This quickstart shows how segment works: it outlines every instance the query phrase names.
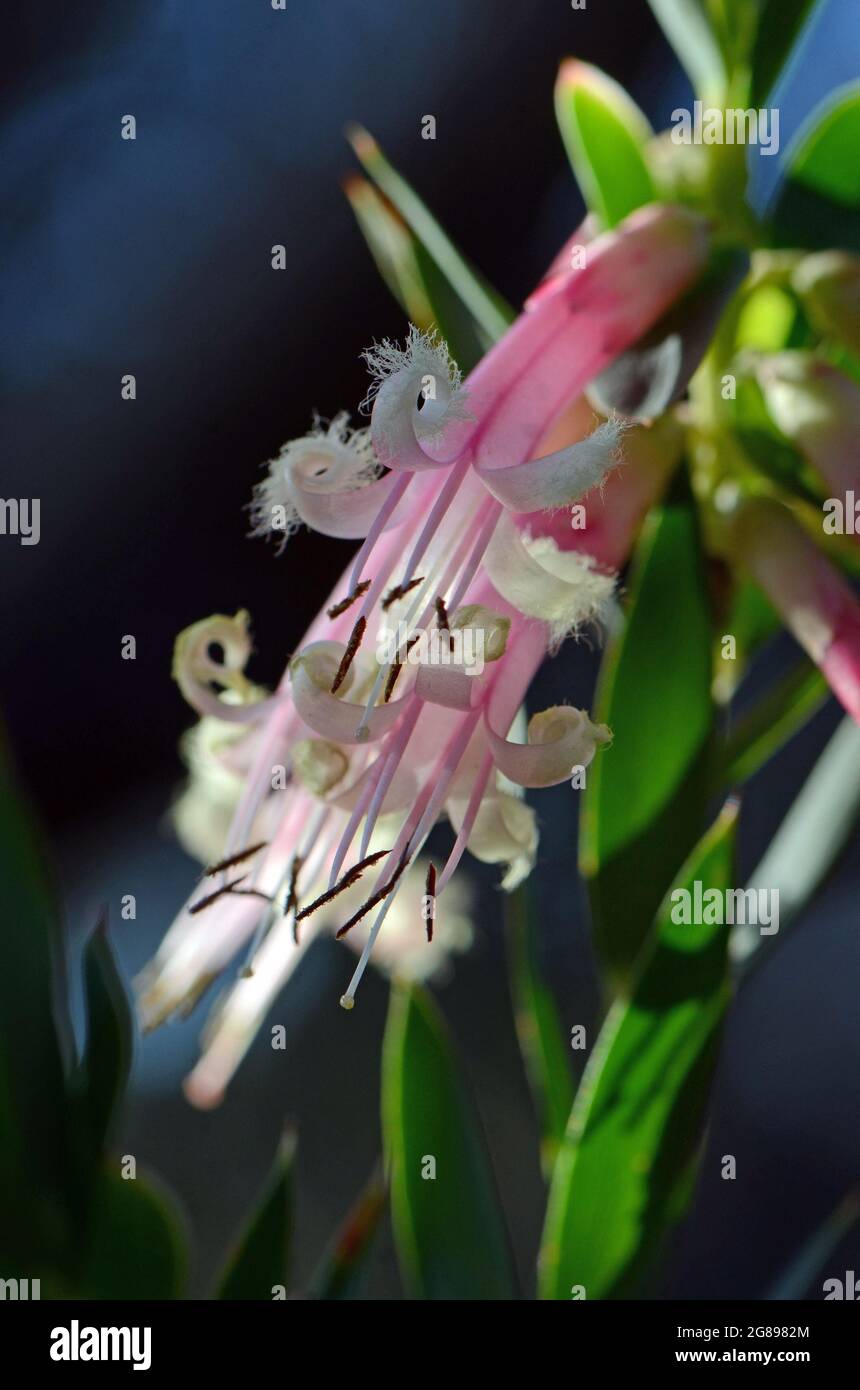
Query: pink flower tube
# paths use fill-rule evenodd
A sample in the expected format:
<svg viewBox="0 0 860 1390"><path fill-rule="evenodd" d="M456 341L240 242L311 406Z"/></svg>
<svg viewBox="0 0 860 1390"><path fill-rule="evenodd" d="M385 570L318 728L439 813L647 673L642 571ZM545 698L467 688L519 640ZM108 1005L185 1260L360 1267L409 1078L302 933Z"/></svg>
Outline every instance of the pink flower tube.
<svg viewBox="0 0 860 1390"><path fill-rule="evenodd" d="M847 712L860 723L860 601L784 505L768 499L754 499L743 504L734 524L735 549L739 559L766 594L790 631L820 669Z"/></svg>

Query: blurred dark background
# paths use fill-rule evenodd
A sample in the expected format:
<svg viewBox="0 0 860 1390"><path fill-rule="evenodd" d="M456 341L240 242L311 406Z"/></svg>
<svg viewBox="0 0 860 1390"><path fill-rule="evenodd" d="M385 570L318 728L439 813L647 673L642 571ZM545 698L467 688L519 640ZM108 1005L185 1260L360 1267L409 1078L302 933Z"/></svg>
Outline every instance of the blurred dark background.
<svg viewBox="0 0 860 1390"><path fill-rule="evenodd" d="M559 60L572 53L603 66L630 88L658 128L690 93L643 0L616 0L575 11L563 0L326 0L273 10L268 0L84 0L73 7L22 8L6 16L0 135L8 214L0 275L6 312L0 351L3 497L41 497L40 545L0 544L0 701L22 776L56 848L73 953L103 899L113 904L114 942L130 975L150 956L195 873L163 822L181 773L175 743L190 717L168 675L174 635L211 611L251 610L256 638L255 679L273 682L349 554L348 546L299 533L283 558L246 536L245 506L264 460L321 414L355 406L365 392L359 355L372 339L403 334L403 317L378 279L338 183L352 162L342 131L350 119L365 123L467 253L513 302L530 288L583 211L555 129L551 92ZM695 1213L680 1239L666 1289L683 1297L758 1296L787 1256L860 1177L857 889L860 861L856 847L806 920L743 990L732 1017L715 1103L709 1156ZM378 1053L386 1001L384 981L370 977L352 1017L337 1009L343 950L328 942L314 947L272 1015L290 1029L286 1054L255 1046L220 1112L199 1116L183 1102L178 1083L196 1052L199 1017L141 1043L123 1149L168 1178L189 1212L199 1255L195 1287L200 1291L264 1174L285 1115L299 1119L301 1139L297 1279L300 1286L377 1155ZM478 1096L527 1287L543 1208L535 1130L508 1009L498 893L481 877L477 946L441 993ZM595 982L574 869L575 801L563 787L540 798L544 835L538 881L546 956L566 1026L597 1019ZM830 0L810 38L808 59L782 95L783 132L798 128L818 93L854 72L859 17L849 0ZM836 721L826 710L748 792L742 854L751 869ZM571 647L545 672L534 703L590 699L596 657ZM384 1239L367 1288L374 1297L397 1296L392 1250ZM738 1182L719 1181L719 1154L738 1156ZM137 921L119 922L119 897L137 895ZM437 140L420 139L422 115L437 116ZM286 246L288 269L271 270L271 246ZM136 116L137 140L119 139L123 115ZM137 377L137 400L120 399L124 374ZM136 636L137 660L120 659L123 635Z"/></svg>

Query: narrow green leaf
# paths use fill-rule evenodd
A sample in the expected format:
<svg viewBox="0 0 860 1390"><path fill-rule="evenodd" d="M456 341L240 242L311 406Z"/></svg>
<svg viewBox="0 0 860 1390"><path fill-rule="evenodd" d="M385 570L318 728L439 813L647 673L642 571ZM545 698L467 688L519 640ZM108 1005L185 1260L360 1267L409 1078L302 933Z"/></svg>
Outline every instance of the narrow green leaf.
<svg viewBox="0 0 860 1390"><path fill-rule="evenodd" d="M354 175L344 182L344 190L382 277L412 323L425 330L436 329L445 341L453 357L464 372L470 371L484 353L485 343L479 326L451 288L434 262L387 199L366 179Z"/></svg>
<svg viewBox="0 0 860 1390"><path fill-rule="evenodd" d="M791 806L763 858L749 879L748 888L778 891L780 935L764 938L755 927L736 927L732 942L732 955L739 963L746 963L766 941L777 942L805 907L826 877L853 830L860 813L860 727L847 715L840 723Z"/></svg>
<svg viewBox="0 0 860 1390"><path fill-rule="evenodd" d="M59 914L34 820L14 781L3 732L0 728L0 881L3 885L4 928L0 948L0 1187L15 1199L4 1203L0 1225L0 1255L38 1260L58 1257L71 1239L78 1201L77 1174L70 1145L64 1072L72 1057L72 1033L67 998Z"/></svg>
<svg viewBox="0 0 860 1390"><path fill-rule="evenodd" d="M580 840L580 868L589 885L597 948L613 974L623 978L635 959L666 890L705 826L712 724L710 613L695 512L685 477L679 477L666 501L649 515L636 552L626 625L608 646L601 669L594 718L612 728L614 739L588 770L583 801Z"/></svg>
<svg viewBox="0 0 860 1390"><path fill-rule="evenodd" d="M119 1172L105 1169L101 1178L83 1248L80 1269L74 1288L75 1297L97 1300L172 1300L182 1297L187 1264L184 1225L172 1198L149 1177L123 1178Z"/></svg>
<svg viewBox="0 0 860 1390"><path fill-rule="evenodd" d="M543 1166L546 1173L551 1172L559 1144L565 1132L574 1095L569 1053L554 996L542 975L538 963L533 909L526 887L509 897L507 910L510 973L516 1028L528 1078L541 1121Z"/></svg>
<svg viewBox="0 0 860 1390"><path fill-rule="evenodd" d="M222 1300L271 1300L276 1289L286 1287L293 1217L296 1138L294 1130L287 1130L282 1140L262 1196L249 1217L244 1230L227 1259L217 1282L215 1297Z"/></svg>
<svg viewBox="0 0 860 1390"><path fill-rule="evenodd" d="M852 1191L812 1234L764 1296L767 1301L795 1301L803 1299L813 1281L820 1277L826 1262L856 1222L860 1213L860 1194ZM845 1297L853 1297L853 1293Z"/></svg>
<svg viewBox="0 0 860 1390"><path fill-rule="evenodd" d="M596 66L571 60L562 65L555 90L556 117L568 156L587 205L597 216L604 228L611 228L636 209L656 199L655 188L645 160L644 149L653 132L643 114L621 86Z"/></svg>
<svg viewBox="0 0 860 1390"><path fill-rule="evenodd" d="M860 163L856 157L860 139L860 85L852 85L841 89L815 112L810 130L790 160L772 220L772 234L775 245L822 249L839 248L851 251L860 251Z"/></svg>
<svg viewBox="0 0 860 1390"><path fill-rule="evenodd" d="M688 75L698 97L718 104L725 81L725 69L719 46L701 0L649 0L649 4L666 37Z"/></svg>
<svg viewBox="0 0 860 1390"><path fill-rule="evenodd" d="M348 133L354 151L371 178L395 207L446 281L468 310L483 335L485 350L500 338L515 316L513 309L464 258L420 199L390 164L373 138L362 127L352 126Z"/></svg>
<svg viewBox="0 0 860 1390"><path fill-rule="evenodd" d="M401 1267L409 1289L416 1297L434 1300L503 1300L517 1297L508 1242L491 1169L477 1115L467 1093L440 1014L427 993L414 985L393 988L383 1051L382 1098L383 1133L390 1174L394 1231Z"/></svg>
<svg viewBox="0 0 860 1390"><path fill-rule="evenodd" d="M785 677L736 724L726 740L715 782L720 787L741 785L762 767L824 705L829 695L829 687L818 669L808 662L804 662Z"/></svg>
<svg viewBox="0 0 860 1390"><path fill-rule="evenodd" d="M815 0L765 0L752 53L749 105L757 108L762 107L786 64L814 7Z"/></svg>
<svg viewBox="0 0 860 1390"><path fill-rule="evenodd" d="M612 1008L585 1072L553 1176L542 1245L539 1296L551 1299L589 1298L619 1298L637 1295L659 1256L669 1230L678 1219L691 1190L691 1166L695 1158L723 1015L728 1002L727 931L724 925L677 924L672 921L670 896L662 905L655 936L646 949L631 997ZM730 803L692 854L678 879L678 886L693 894L696 884L722 892L731 886L737 807Z"/></svg>
<svg viewBox="0 0 860 1390"><path fill-rule="evenodd" d="M386 1185L379 1171L375 1171L348 1214L312 1279L310 1287L310 1296L323 1301L349 1299L355 1297L384 1210L387 1192Z"/></svg>
<svg viewBox="0 0 860 1390"><path fill-rule="evenodd" d="M86 1042L80 1073L80 1093L81 1115L87 1125L94 1155L100 1160L104 1148L113 1137L131 1066L133 1028L127 997L113 957L107 930L107 910L105 907L85 951L84 972L86 1014Z"/></svg>

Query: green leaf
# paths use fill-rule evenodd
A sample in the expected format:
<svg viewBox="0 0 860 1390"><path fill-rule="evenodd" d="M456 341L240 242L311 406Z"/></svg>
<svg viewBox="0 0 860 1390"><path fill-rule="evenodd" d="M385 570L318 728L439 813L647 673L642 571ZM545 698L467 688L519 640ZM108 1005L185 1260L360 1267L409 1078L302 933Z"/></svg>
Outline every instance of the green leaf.
<svg viewBox="0 0 860 1390"><path fill-rule="evenodd" d="M271 1300L276 1286L286 1287L289 1251L293 1225L294 1175L296 1140L294 1131L288 1130L282 1139L275 1162L260 1200L248 1219L244 1230L227 1259L217 1283L216 1298L223 1300Z"/></svg>
<svg viewBox="0 0 860 1390"><path fill-rule="evenodd" d="M80 1115L88 1129L94 1160L100 1161L104 1148L113 1137L131 1066L133 1026L126 993L117 969L109 941L107 927L107 909L103 908L99 921L86 949L84 961L84 977L87 1033L79 1080Z"/></svg>
<svg viewBox="0 0 860 1390"><path fill-rule="evenodd" d="M685 477L680 476L664 504L649 514L635 555L627 622L607 647L600 673L594 719L611 727L614 741L588 769L580 832L580 868L589 885L597 948L613 974L623 978L635 959L665 892L705 825L712 724L710 614L696 516Z"/></svg>
<svg viewBox="0 0 860 1390"><path fill-rule="evenodd" d="M352 175L344 184L345 192L382 277L412 323L425 330L436 328L445 341L453 357L464 372L470 371L484 353L485 343L480 327L451 288L433 260L417 240L387 199L367 179Z"/></svg>
<svg viewBox="0 0 860 1390"><path fill-rule="evenodd" d="M149 1177L124 1178L117 1172L104 1169L93 1208L93 1218L84 1243L79 1275L75 1285L75 1296L99 1300L169 1300L181 1298L187 1263L183 1223L172 1198Z"/></svg>
<svg viewBox="0 0 860 1390"><path fill-rule="evenodd" d="M43 1262L58 1257L72 1237L79 1195L69 1136L64 1070L72 1055L72 1031L67 1002L61 930L53 890L31 812L16 788L3 736L0 728L0 881L3 885L4 928L0 945L0 1188L15 1199L5 1201L0 1239L0 1256L30 1261L27 1272L37 1276Z"/></svg>
<svg viewBox="0 0 860 1390"><path fill-rule="evenodd" d="M597 216L604 228L611 228L640 206L656 200L655 188L645 161L644 148L653 133L644 115L620 85L594 65L569 60L562 65L555 91L556 116L568 156L587 205Z"/></svg>
<svg viewBox="0 0 860 1390"><path fill-rule="evenodd" d="M721 754L719 771L715 780L718 786L742 785L755 773L806 724L828 699L829 687L818 669L809 662L804 662L785 677L736 724L728 736Z"/></svg>
<svg viewBox="0 0 860 1390"><path fill-rule="evenodd" d="M383 1051L382 1098L383 1135L390 1172L394 1234L402 1270L411 1294L424 1300L506 1300L517 1296L506 1232L479 1121L465 1088L441 1016L429 996L415 985L393 988Z"/></svg>
<svg viewBox="0 0 860 1390"><path fill-rule="evenodd" d="M732 943L733 957L744 964L756 953L766 939L776 943L805 907L825 879L852 832L860 814L860 727L847 715L840 723L791 806L763 858L751 876L747 887L779 891L779 936L765 938L753 927L736 927Z"/></svg>
<svg viewBox="0 0 860 1390"><path fill-rule="evenodd" d="M698 97L719 104L725 80L725 68L719 45L701 0L649 0L649 4L666 37L688 75Z"/></svg>
<svg viewBox="0 0 860 1390"><path fill-rule="evenodd" d="M815 4L815 0L765 0L752 53L749 105L757 108L765 106L767 98L788 61Z"/></svg>
<svg viewBox="0 0 860 1390"><path fill-rule="evenodd" d="M374 139L362 127L352 126L348 133L354 151L369 175L397 210L443 278L458 297L481 330L484 351L500 338L515 316L514 311L461 254L423 203L389 163Z"/></svg>
<svg viewBox="0 0 860 1390"><path fill-rule="evenodd" d="M860 250L860 162L856 156L860 140L860 84L843 88L817 111L810 131L802 141L790 161L773 217L772 235L775 245L827 249L834 247L854 251Z"/></svg>
<svg viewBox="0 0 860 1390"><path fill-rule="evenodd" d="M312 1279L310 1287L310 1296L323 1301L349 1299L355 1297L384 1210L387 1192L386 1185L380 1173L376 1170L348 1214Z"/></svg>
<svg viewBox="0 0 860 1390"><path fill-rule="evenodd" d="M819 1278L829 1257L836 1249L855 1223L860 1213L860 1194L852 1191L812 1234L782 1272L765 1295L766 1301L793 1301L802 1300L813 1282Z"/></svg>
<svg viewBox="0 0 860 1390"><path fill-rule="evenodd" d="M754 465L781 488L819 508L821 499L815 476L800 452L781 432L769 414L760 386L751 376L740 375L737 379L735 400L729 403L729 412L735 436Z"/></svg>
<svg viewBox="0 0 860 1390"><path fill-rule="evenodd" d="M522 888L509 898L507 910L511 984L517 1033L526 1071L541 1121L543 1166L546 1173L551 1172L559 1144L565 1132L574 1094L569 1055L554 996L542 975L537 960L537 946L533 910L527 889Z"/></svg>
<svg viewBox="0 0 860 1390"><path fill-rule="evenodd" d="M671 898L666 899L628 1002L620 1002L610 1011L587 1067L553 1176L542 1246L539 1291L542 1298L569 1299L578 1285L589 1299L634 1297L658 1260L670 1227L678 1220L691 1190L691 1176L723 1017L729 997L726 928L721 925L679 925L671 920ZM703 891L731 887L737 807L730 803L691 855L677 882L691 894L698 880Z"/></svg>

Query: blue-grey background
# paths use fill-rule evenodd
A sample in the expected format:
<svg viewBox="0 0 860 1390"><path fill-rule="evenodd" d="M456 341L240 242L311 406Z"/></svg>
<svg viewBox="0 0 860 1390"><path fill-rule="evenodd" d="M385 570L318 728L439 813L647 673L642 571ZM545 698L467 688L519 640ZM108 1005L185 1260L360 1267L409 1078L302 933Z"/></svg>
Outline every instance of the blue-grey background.
<svg viewBox="0 0 860 1390"><path fill-rule="evenodd" d="M403 333L402 317L377 278L338 183L352 161L341 130L352 118L366 123L475 262L514 301L523 297L582 213L553 122L552 87L559 60L570 53L600 64L629 86L658 128L690 93L643 0L590 0L584 12L557 0L293 0L279 13L265 0L86 0L72 7L23 7L6 18L0 145L7 214L0 267L6 327L0 342L3 496L40 496L43 536L37 548L0 544L0 698L23 776L56 847L72 945L78 946L103 899L113 906L113 940L129 975L150 956L195 873L163 823L180 772L175 743L189 716L168 676L174 633L205 613L248 606L255 622L258 679L273 681L349 552L345 546L300 534L283 559L245 537L244 507L263 460L307 426L313 408L329 415L364 395L359 354L371 339ZM860 1178L857 884L860 860L856 844L801 925L747 982L732 1013L715 1096L707 1159L694 1213L678 1240L665 1291L687 1298L759 1296L792 1251ZM272 1014L290 1033L286 1053L255 1046L220 1112L200 1116L183 1102L178 1083L194 1056L201 1015L140 1043L122 1149L165 1176L183 1200L197 1247L195 1290L202 1291L267 1167L285 1116L301 1126L295 1283L299 1288L378 1154L378 1058L387 988L373 975L349 1018L336 1007L344 972L342 947L316 946ZM440 994L477 1095L527 1290L544 1206L534 1123L508 1009L499 897L484 876L476 947ZM565 787L541 795L542 851L537 882L545 958L566 1027L597 1019L595 979L575 868L575 800ZM819 9L802 58L778 94L784 144L827 89L856 76L860 12L852 0L830 0ZM744 813L743 866L753 866L837 719L828 709L748 791ZM596 657L570 646L544 674L534 702L590 699ZM379 1246L366 1291L377 1298L398 1295L388 1236ZM761 160L752 175L760 204L772 195L778 160ZM860 1239L849 1238L830 1272L860 1267ZM738 1181L720 1181L719 1155L737 1156ZM119 921L119 897L137 895L137 921ZM137 401L120 401L120 376L137 375ZM287 246L288 271L270 270L272 244ZM119 659L123 634L137 636L137 661ZM437 141L420 139L421 116L437 116ZM137 141L119 139L124 114L137 117Z"/></svg>

